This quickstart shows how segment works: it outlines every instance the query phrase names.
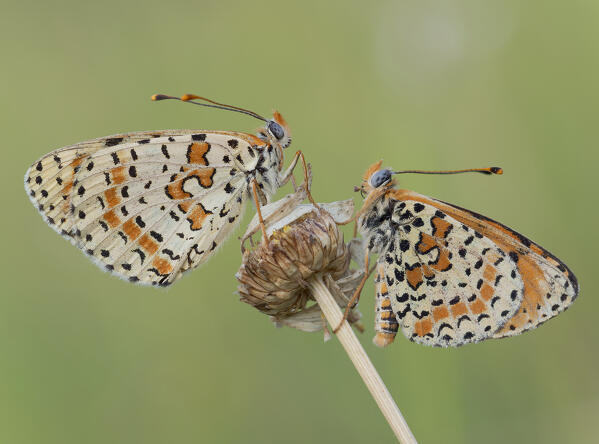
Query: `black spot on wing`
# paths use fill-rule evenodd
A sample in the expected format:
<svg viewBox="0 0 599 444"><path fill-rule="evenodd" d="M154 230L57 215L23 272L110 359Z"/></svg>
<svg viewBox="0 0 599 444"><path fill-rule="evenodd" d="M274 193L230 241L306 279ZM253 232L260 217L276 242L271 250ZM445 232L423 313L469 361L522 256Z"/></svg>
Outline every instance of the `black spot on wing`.
<svg viewBox="0 0 599 444"><path fill-rule="evenodd" d="M145 253L140 249L139 248L132 250L132 251L136 253L140 256L141 261L142 265L146 257Z"/></svg>
<svg viewBox="0 0 599 444"><path fill-rule="evenodd" d="M163 238L161 234L155 231L151 230L150 233L151 236L159 242L162 242L163 240Z"/></svg>
<svg viewBox="0 0 599 444"><path fill-rule="evenodd" d="M109 138L105 140L104 144L109 147L114 146L119 144L123 141L123 137L116 137L114 138Z"/></svg>
<svg viewBox="0 0 599 444"><path fill-rule="evenodd" d="M170 259L174 261L180 259L180 255L177 255L175 256L172 250L166 248L162 250L162 253L168 256L169 256Z"/></svg>

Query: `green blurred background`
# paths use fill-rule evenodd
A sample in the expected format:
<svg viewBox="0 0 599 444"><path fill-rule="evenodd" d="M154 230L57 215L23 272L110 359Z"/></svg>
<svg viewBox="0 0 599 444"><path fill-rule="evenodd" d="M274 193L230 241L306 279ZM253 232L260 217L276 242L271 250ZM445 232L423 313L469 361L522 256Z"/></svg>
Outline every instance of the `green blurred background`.
<svg viewBox="0 0 599 444"><path fill-rule="evenodd" d="M582 295L569 311L537 330L516 338L445 350L418 346L401 337L384 351L372 346L373 288L370 281L360 303L367 331L360 338L421 443L598 442L599 403L597 239L597 155L599 92L599 3L587 1L413 1L359 2L192 1L100 2L3 0L0 20L2 156L2 296L0 300L0 443L223 443L392 442L393 436L337 341L323 343L322 335L275 328L267 318L237 299L234 275L240 262L238 241L232 240L207 264L167 291L135 286L105 274L46 226L25 196L21 180L27 167L41 155L67 144L124 131L175 128L193 128L253 131L257 123L246 116L171 103L151 103L152 93L196 93L266 114L278 108L293 128L293 149L301 148L313 164L315 197L322 201L356 197L352 191L367 166L382 157L393 168L449 169L501 165L505 176L402 177L402 186L487 214L533 238L568 263L581 281Z"/></svg>

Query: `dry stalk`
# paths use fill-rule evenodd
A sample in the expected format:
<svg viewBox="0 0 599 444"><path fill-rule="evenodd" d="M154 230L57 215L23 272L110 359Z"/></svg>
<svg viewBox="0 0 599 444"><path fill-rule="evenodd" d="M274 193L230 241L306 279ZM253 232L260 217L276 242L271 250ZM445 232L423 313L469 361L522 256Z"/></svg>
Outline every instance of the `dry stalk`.
<svg viewBox="0 0 599 444"><path fill-rule="evenodd" d="M269 242L261 244L251 251L245 251L242 265L236 276L240 283L238 287L241 299L271 317L277 325L287 325L306 331L325 330L325 338L328 331L322 316L332 326L338 326L343 317L340 307L345 308L363 274L350 269L350 257L355 257L352 253L352 245L344 243L342 233L338 230L336 219L327 211L296 206L279 227L269 226ZM400 443L416 443L414 436L378 373L359 342L348 322L344 321L337 334L338 338ZM358 327L359 313L352 309L348 320ZM306 307L309 300L315 300L318 305Z"/></svg>
<svg viewBox="0 0 599 444"><path fill-rule="evenodd" d="M408 425L380 376L347 321L344 321L336 335L355 367L390 426L399 442L406 444L417 442ZM329 324L333 326L339 325L343 317L343 313L325 284L321 274L317 274L308 281L312 294L322 310Z"/></svg>

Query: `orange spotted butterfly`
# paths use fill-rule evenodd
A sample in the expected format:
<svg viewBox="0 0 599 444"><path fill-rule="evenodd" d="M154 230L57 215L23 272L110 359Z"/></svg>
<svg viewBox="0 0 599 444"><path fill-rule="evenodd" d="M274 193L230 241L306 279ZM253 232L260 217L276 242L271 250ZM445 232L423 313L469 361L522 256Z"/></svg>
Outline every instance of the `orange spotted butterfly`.
<svg viewBox="0 0 599 444"><path fill-rule="evenodd" d="M199 105L243 113L266 122L257 135L228 131L180 130L146 131L114 135L83 142L56 150L42 157L29 168L25 176L25 188L32 202L49 225L83 251L102 268L133 282L163 286L170 285L184 273L203 263L239 223L245 203L253 198L258 207L269 202L276 190L288 181L299 158L304 156L298 151L288 169L282 172L284 150L291 142L289 128L280 113L276 112L271 120L250 111L188 94L180 98L156 94L152 100L176 99Z"/></svg>
<svg viewBox="0 0 599 444"><path fill-rule="evenodd" d="M576 299L579 289L576 277L563 262L543 248L511 229L480 214L404 189L395 189L392 175L406 172L429 173L420 171L395 172L382 168L379 161L367 170L360 190L368 194L358 216L358 228L365 241L367 254L378 254L376 269L376 328L375 344L382 346L392 343L399 327L410 340L422 344L447 347L516 335L534 328L563 311ZM445 173L474 171L489 174L502 174L500 167L477 170L464 170Z"/></svg>

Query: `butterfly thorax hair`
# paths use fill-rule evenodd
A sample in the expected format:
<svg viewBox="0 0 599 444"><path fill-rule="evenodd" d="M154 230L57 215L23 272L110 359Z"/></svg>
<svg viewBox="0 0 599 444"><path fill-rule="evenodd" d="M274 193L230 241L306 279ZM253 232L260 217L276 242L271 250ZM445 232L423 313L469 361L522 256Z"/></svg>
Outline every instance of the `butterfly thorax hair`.
<svg viewBox="0 0 599 444"><path fill-rule="evenodd" d="M371 208L365 214L360 217L358 224L360 232L365 239L368 250L375 254L379 254L385 251L395 236L400 225L397 221L401 216L398 212L398 200L387 198L381 198L373 204Z"/></svg>
<svg viewBox="0 0 599 444"><path fill-rule="evenodd" d="M282 169L284 158L283 149L287 148L291 143L290 130L285 120L279 112L275 111L272 119L268 121L265 127L259 129L257 133L258 138L267 143L267 147L261 150L258 159L255 170L256 171L255 178L264 193L268 201L281 185L280 180L280 173Z"/></svg>
<svg viewBox="0 0 599 444"><path fill-rule="evenodd" d="M280 186L279 179L279 172L282 167L283 163L282 153L280 149L273 147L273 144L269 144L268 146L260 151L258 155L258 159L254 170L254 174L246 177L248 184L254 177L261 190L266 196L267 201L270 201L270 197L275 194ZM251 187L248 187L248 191L251 192Z"/></svg>

